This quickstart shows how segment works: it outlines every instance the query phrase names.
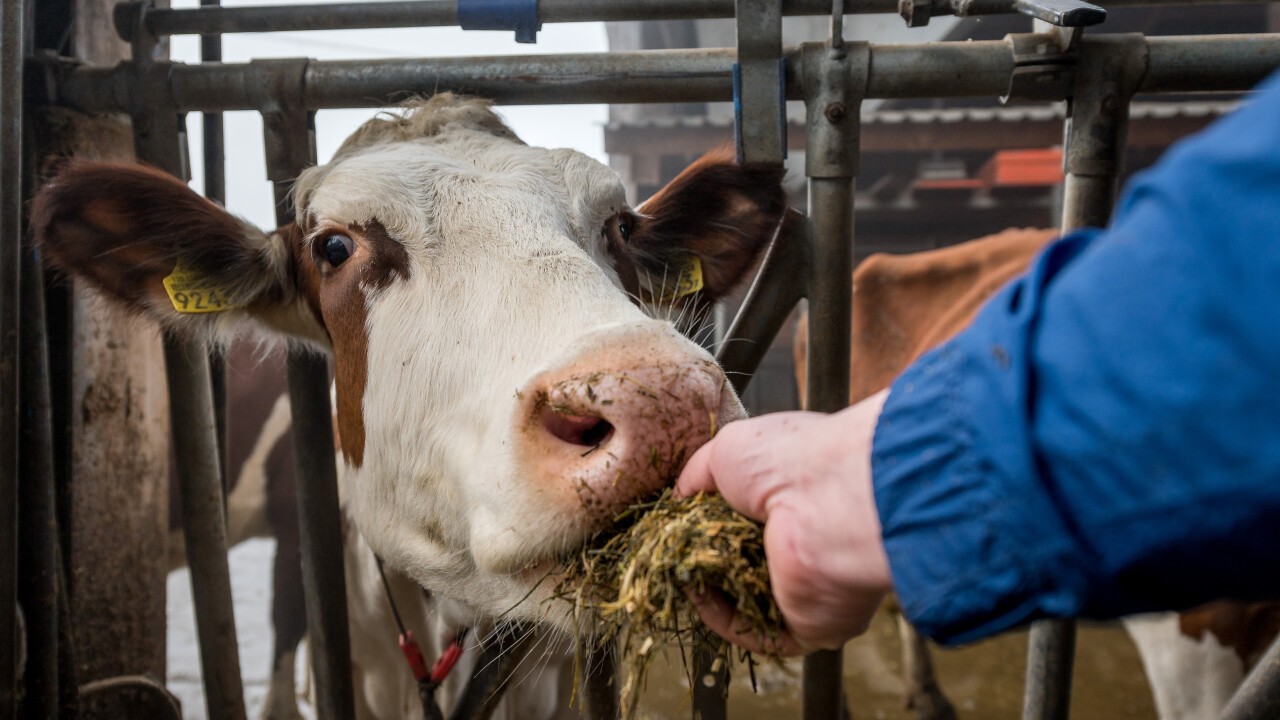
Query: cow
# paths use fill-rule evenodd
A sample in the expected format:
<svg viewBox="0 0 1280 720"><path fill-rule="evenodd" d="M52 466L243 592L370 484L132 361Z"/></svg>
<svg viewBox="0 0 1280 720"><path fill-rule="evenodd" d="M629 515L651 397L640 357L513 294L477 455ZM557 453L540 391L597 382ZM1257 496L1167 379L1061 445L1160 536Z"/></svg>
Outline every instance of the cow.
<svg viewBox="0 0 1280 720"><path fill-rule="evenodd" d="M678 331L738 283L773 237L786 209L781 167L734 164L727 153L712 153L693 165L635 211L628 206L617 173L579 152L529 147L522 143L485 101L440 94L367 122L345 141L328 164L305 170L294 186L296 222L266 233L233 216L164 173L141 166L70 162L36 195L30 212L33 235L47 261L178 336L219 344L243 332L311 348L332 356L343 504L360 541L396 577L432 592L432 602L469 621L518 620L567 634L577 629L569 606L553 594L554 575L564 556L608 524L620 510L670 484L686 457L720 425L745 414L714 358ZM362 712L387 714L370 704L391 685L370 686L356 678ZM365 668L365 680L384 680L395 668Z"/></svg>
<svg viewBox="0 0 1280 720"><path fill-rule="evenodd" d="M853 276L854 292L850 370L850 404L886 388L912 361L966 327L988 298L1024 271L1038 252L1059 233L1053 230L1013 229L939 250L900 255L872 255L859 265ZM1216 720L1245 675L1280 632L1280 603L1243 603L1223 601L1179 613L1168 612L1124 618L1125 629L1137 645L1161 720ZM899 616L905 667L912 670L908 683L908 701L922 720L954 718L956 714L935 680L927 647L916 631ZM807 316L798 322L793 347L800 397L806 396Z"/></svg>

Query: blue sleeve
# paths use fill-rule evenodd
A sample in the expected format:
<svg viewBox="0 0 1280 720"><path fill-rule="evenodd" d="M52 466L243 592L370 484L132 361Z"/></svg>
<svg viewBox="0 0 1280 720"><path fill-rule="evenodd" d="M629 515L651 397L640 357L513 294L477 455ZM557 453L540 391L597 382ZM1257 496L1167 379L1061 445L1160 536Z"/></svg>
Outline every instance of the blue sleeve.
<svg viewBox="0 0 1280 720"><path fill-rule="evenodd" d="M1280 74L1275 74L1245 107L1169 151L1156 167L1132 180L1109 229L1072 233L1046 249L1027 272L991 299L966 331L913 364L894 384L876 431L872 458L875 495L895 585L906 616L928 635L945 642L970 641L1044 616L1112 617L1142 611L1188 607L1217 597L1280 598L1276 553L1280 545Z"/></svg>

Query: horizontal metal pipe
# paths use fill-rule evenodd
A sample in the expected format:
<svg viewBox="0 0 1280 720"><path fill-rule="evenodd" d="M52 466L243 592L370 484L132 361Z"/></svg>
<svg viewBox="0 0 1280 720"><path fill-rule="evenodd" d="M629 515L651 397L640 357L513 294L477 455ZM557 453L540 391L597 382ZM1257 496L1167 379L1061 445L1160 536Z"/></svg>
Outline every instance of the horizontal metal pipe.
<svg viewBox="0 0 1280 720"><path fill-rule="evenodd" d="M310 110L331 107L368 107L386 105L386 97L404 97L407 93L433 94L437 88L490 98L501 104L555 104L635 102L637 97L646 98L640 102L695 102L732 100L730 74L735 55L731 49L710 50L654 51L503 57L452 58L436 60L341 61L310 64L306 76L306 101Z"/></svg>
<svg viewBox="0 0 1280 720"><path fill-rule="evenodd" d="M171 35L379 28L454 26L458 24L457 0L418 0L399 2L351 3L323 3L288 6L253 6L230 8L148 9L143 23L150 33L159 36ZM538 16L541 23L730 18L734 17L734 0L539 0ZM845 14L893 14L899 11L899 0L845 0ZM789 16L830 14L830 0L782 0L782 13ZM1107 6L1207 4L1202 0L1108 0ZM1003 13L1013 11L1013 2L1006 8L998 5ZM121 26L120 31L128 39L130 28ZM1212 2L1237 2L1241 0L1208 0ZM935 12L948 10L945 4Z"/></svg>
<svg viewBox="0 0 1280 720"><path fill-rule="evenodd" d="M1243 91L1251 88L1280 66L1280 35L1274 34L1240 34L1236 35L1151 37L1147 39L1149 66L1138 93L1161 93L1207 91Z"/></svg>
<svg viewBox="0 0 1280 720"><path fill-rule="evenodd" d="M304 100L307 109L386 106L412 94L428 95L448 90L487 97L501 104L553 104L729 101L732 95L731 67L736 55L732 49L703 49L556 55L310 62L306 70ZM872 46L867 98L999 96L1006 92L1015 61L1010 43L989 41ZM1280 65L1280 37L1273 34L1146 38L1151 63L1138 92L1244 91L1252 87ZM169 77L177 112L256 109L257 95L248 81L247 64L173 65ZM128 112L135 93L133 65L124 63L111 68L86 66L66 70L58 82L59 102L87 112ZM795 68L800 66L798 47L783 49L788 62L787 95L790 100L803 97Z"/></svg>

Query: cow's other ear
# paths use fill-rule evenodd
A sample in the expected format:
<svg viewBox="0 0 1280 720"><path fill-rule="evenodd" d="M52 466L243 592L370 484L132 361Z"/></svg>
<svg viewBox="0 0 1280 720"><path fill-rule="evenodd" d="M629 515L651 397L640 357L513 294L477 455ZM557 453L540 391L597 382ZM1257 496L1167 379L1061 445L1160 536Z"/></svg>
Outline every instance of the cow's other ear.
<svg viewBox="0 0 1280 720"><path fill-rule="evenodd" d="M788 206L782 182L785 171L781 166L735 164L731 150L718 150L704 155L643 204L627 237L611 232L611 241L625 284L638 286L638 295L650 300L669 300L697 291L701 302L711 303L731 291L745 276L772 239Z"/></svg>
<svg viewBox="0 0 1280 720"><path fill-rule="evenodd" d="M304 297L309 278L295 258L302 250L296 225L267 234L220 208L165 172L137 165L71 162L35 196L31 213L31 232L41 252L51 265L85 280L130 309L156 319L165 328L205 340L230 335L250 318L272 329L327 346L327 334Z"/></svg>

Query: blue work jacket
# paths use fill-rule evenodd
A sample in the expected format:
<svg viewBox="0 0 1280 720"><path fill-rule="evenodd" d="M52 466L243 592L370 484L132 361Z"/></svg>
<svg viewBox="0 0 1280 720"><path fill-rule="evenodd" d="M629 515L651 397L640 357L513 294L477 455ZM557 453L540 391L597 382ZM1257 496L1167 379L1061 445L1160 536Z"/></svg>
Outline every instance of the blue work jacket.
<svg viewBox="0 0 1280 720"><path fill-rule="evenodd" d="M1077 231L1046 247L1024 275L993 296L966 331L918 360L894 383L877 428L872 459L875 495L893 579L905 614L926 634L944 642L966 642L1045 616L1113 617L1142 611L1184 608L1216 598L1280 598L1280 72L1263 83L1243 108L1170 149L1155 167L1136 176L1122 196L1109 229Z"/></svg>

